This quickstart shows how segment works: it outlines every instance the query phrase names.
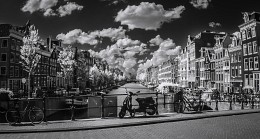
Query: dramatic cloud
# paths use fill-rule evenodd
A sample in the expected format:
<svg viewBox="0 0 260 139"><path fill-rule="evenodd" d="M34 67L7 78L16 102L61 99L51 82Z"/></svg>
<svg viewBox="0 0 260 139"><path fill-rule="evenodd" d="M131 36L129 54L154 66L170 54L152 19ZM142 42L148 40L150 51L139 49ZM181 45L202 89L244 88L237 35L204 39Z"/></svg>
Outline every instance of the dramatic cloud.
<svg viewBox="0 0 260 139"><path fill-rule="evenodd" d="M130 69L134 67L136 63L136 59L132 58L133 59L125 59L124 64L123 62L123 67L127 68L125 69Z"/></svg>
<svg viewBox="0 0 260 139"><path fill-rule="evenodd" d="M168 55L177 56L179 53L181 49L181 46L177 46L176 48L168 50L166 53Z"/></svg>
<svg viewBox="0 0 260 139"><path fill-rule="evenodd" d="M163 39L159 36L161 35L157 35L157 36L149 41L150 42L150 46L156 46L157 44L157 46L161 44L163 41Z"/></svg>
<svg viewBox="0 0 260 139"><path fill-rule="evenodd" d="M112 45L111 46L107 46L107 48L100 51L101 52L96 52L92 50L89 52L94 56L96 56L102 58L102 60L106 61L110 67L111 68L117 68L121 70L126 75L135 75L136 73L134 67L137 63L136 56L144 54L147 50L147 44L142 43L138 40L133 40L129 38L122 38L124 39L120 39Z"/></svg>
<svg viewBox="0 0 260 139"><path fill-rule="evenodd" d="M102 37L107 37L114 41L125 37L125 34L126 30L125 30L121 27L117 28L113 28L103 29L103 30L99 32L99 36Z"/></svg>
<svg viewBox="0 0 260 139"><path fill-rule="evenodd" d="M221 25L220 23L211 22L210 21L209 26L213 28L218 27L222 26Z"/></svg>
<svg viewBox="0 0 260 139"><path fill-rule="evenodd" d="M56 6L58 2L58 0L28 0L24 6L23 6L21 10L24 12L30 12L31 14L37 11L42 11L44 16L58 16L63 17L72 13L72 11L77 10L82 10L83 8L84 7L77 4L74 2L68 2L64 5L60 6L58 9L54 10L52 8Z"/></svg>
<svg viewBox="0 0 260 139"><path fill-rule="evenodd" d="M77 4L74 2L67 2L67 4L59 7L57 10L57 12L58 12L60 17L65 17L63 16L69 15L73 12L71 11L78 10L82 10L83 8L84 7Z"/></svg>
<svg viewBox="0 0 260 139"><path fill-rule="evenodd" d="M76 43L85 44L95 45L98 44L98 40L95 39L96 36L90 33L91 34L88 34L79 29L75 29L71 31L66 34L60 33L62 34L58 34L56 38L59 40L63 40L61 41L65 44L72 44Z"/></svg>
<svg viewBox="0 0 260 139"><path fill-rule="evenodd" d="M145 2L143 2L139 4L141 5L135 6L129 6L124 10L120 10L117 15L115 19L116 22L121 22L122 25L127 25L129 29L133 29L138 28L148 30L156 30L165 22L169 22L174 19L177 19L181 17L180 14L185 10L185 6L180 6L173 9L167 10L164 9L162 5L153 3Z"/></svg>
<svg viewBox="0 0 260 139"><path fill-rule="evenodd" d="M24 6L23 6L21 10L24 12L28 12L32 13L39 10L43 10L44 11L54 6L56 6L56 5L58 1L59 0L28 0Z"/></svg>
<svg viewBox="0 0 260 139"><path fill-rule="evenodd" d="M128 38L125 38L117 40L116 44L119 48L124 49L128 47L134 46L140 44L140 41L136 40L133 40Z"/></svg>
<svg viewBox="0 0 260 139"><path fill-rule="evenodd" d="M207 9L209 5L209 3L212 1L210 0L191 0L190 2L195 8L202 9Z"/></svg>
<svg viewBox="0 0 260 139"><path fill-rule="evenodd" d="M66 34L62 33L57 35L56 39L63 40L61 41L65 44L72 44L76 43L85 44L95 45L99 43L99 40L96 38L105 37L110 38L112 42L113 41L126 37L125 36L125 34L126 30L125 30L121 27L117 28L112 28L104 29L101 31L98 30L88 33L83 32L81 29L75 29L70 31Z"/></svg>
<svg viewBox="0 0 260 139"><path fill-rule="evenodd" d="M181 49L181 46L176 46L172 39L168 38L169 39L163 40L158 34L157 36L149 41L150 43L154 45L158 45L159 46L158 50L157 50L152 53L152 58L150 60L146 60L146 62L144 63L138 61L138 63L142 63L138 65L137 75L138 75L145 71L148 68L152 66L157 66L168 60L170 56L177 56L179 53Z"/></svg>
<svg viewBox="0 0 260 139"><path fill-rule="evenodd" d="M53 10L49 8L50 9L48 9L44 12L44 16L56 16L57 14L53 11L55 10Z"/></svg>

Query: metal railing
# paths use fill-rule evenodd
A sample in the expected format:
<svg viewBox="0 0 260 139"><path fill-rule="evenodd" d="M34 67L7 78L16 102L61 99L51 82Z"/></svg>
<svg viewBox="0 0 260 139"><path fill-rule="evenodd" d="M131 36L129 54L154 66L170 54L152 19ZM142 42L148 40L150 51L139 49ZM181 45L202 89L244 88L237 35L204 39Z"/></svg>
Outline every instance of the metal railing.
<svg viewBox="0 0 260 139"><path fill-rule="evenodd" d="M42 104L36 104L42 106L42 109L44 113L44 121L46 122L48 121L48 117L47 113L50 112L56 113L62 111L69 111L70 116L70 120L74 121L76 118L75 112L82 110L87 110L87 114L91 109L96 109L100 110L100 118L104 118L106 117L105 113L105 109L110 108L116 108L118 109L123 106L123 104L119 104L113 105L106 105L104 100L110 97L117 97L117 101L119 96L124 96L128 95L126 93L122 94L102 94L101 92L101 94L97 96L89 95L76 96L58 97L44 97L39 99L38 97L37 101ZM199 108L206 103L215 103L215 108L212 108L218 112L220 103L224 103L229 104L229 109L227 110L231 110L233 109L233 105L237 105L237 103L241 110L245 109L245 104L249 105L250 106L246 108L249 108L254 109L259 106L260 102L260 94L236 94L238 95L229 96L228 98L224 99L220 99L219 97L206 102L201 99L201 97L197 98ZM174 110L174 112L183 112L183 108L182 106L185 102L181 100L175 100L173 99L175 94L171 93L166 94L162 94L157 92L155 93L139 93L138 96L152 96L155 101L156 109L156 114L159 115L159 106L163 106L162 109L166 108L167 105L172 105ZM64 104L63 100L70 99L71 103L65 107L52 107L50 99L63 99L60 101ZM86 99L88 100L88 104L86 105L82 105L81 107L77 107L74 103L78 100L76 99ZM94 97L101 102L96 102L97 104L99 103L100 105L93 106L89 106L89 100L92 98L90 97ZM84 118L88 118L90 117L85 114ZM166 101L170 99L173 101L169 102ZM118 115L118 111L117 110L116 116ZM132 106L139 106L136 104ZM199 112L202 109L198 109ZM235 96L239 96L240 97L235 97ZM232 98L236 98L237 99L232 99ZM176 107L177 105L177 109L176 111ZM9 105L9 100L8 103Z"/></svg>

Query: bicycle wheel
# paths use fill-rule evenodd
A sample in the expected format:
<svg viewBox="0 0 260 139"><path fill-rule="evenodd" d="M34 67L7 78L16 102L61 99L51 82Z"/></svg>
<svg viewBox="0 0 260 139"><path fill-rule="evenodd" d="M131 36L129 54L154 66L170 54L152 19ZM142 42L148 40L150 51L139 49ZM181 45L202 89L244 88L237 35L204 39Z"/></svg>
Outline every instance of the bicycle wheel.
<svg viewBox="0 0 260 139"><path fill-rule="evenodd" d="M34 124L38 124L42 122L44 117L44 113L43 112L40 108L36 107L34 107L30 109L29 112L29 117L30 121Z"/></svg>
<svg viewBox="0 0 260 139"><path fill-rule="evenodd" d="M10 124L14 124L18 122L19 118L19 112L17 110L13 109L9 109L6 113L5 115L6 121Z"/></svg>

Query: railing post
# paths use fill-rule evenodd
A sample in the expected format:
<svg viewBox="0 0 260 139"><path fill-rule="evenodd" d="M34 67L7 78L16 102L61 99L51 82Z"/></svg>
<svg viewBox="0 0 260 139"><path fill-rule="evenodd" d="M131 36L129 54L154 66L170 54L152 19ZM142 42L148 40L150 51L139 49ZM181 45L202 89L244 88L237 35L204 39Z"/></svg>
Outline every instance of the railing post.
<svg viewBox="0 0 260 139"><path fill-rule="evenodd" d="M42 121L47 122L46 111L46 98L47 97L43 96L43 108L44 120Z"/></svg>
<svg viewBox="0 0 260 139"><path fill-rule="evenodd" d="M241 108L243 111L244 107L244 96L242 96Z"/></svg>
<svg viewBox="0 0 260 139"><path fill-rule="evenodd" d="M229 100L230 105L229 106L229 110L232 110L232 97L230 97L230 102Z"/></svg>
<svg viewBox="0 0 260 139"><path fill-rule="evenodd" d="M73 94L71 98L72 100L71 113L71 120L74 121L75 121L75 117L74 114L75 110L74 101L74 96Z"/></svg>
<svg viewBox="0 0 260 139"><path fill-rule="evenodd" d="M254 95L252 95L251 99L252 109L254 109Z"/></svg>
<svg viewBox="0 0 260 139"><path fill-rule="evenodd" d="M158 91L156 91L156 115L159 115L158 110Z"/></svg>
<svg viewBox="0 0 260 139"><path fill-rule="evenodd" d="M164 96L164 109L166 106L166 101L165 94L163 94Z"/></svg>
<svg viewBox="0 0 260 139"><path fill-rule="evenodd" d="M216 99L216 103L215 110L218 111L218 99Z"/></svg>
<svg viewBox="0 0 260 139"><path fill-rule="evenodd" d="M104 115L104 96L105 95L101 94L101 118L102 118L106 117Z"/></svg>

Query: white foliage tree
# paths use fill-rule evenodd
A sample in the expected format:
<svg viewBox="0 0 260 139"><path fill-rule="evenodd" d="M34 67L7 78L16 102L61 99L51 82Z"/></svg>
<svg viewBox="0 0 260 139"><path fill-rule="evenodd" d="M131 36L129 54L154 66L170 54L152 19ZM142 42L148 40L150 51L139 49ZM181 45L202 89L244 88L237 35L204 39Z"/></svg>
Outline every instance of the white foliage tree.
<svg viewBox="0 0 260 139"><path fill-rule="evenodd" d="M92 68L91 66L89 73L91 78L92 76L94 84L95 85L99 84L97 83L100 82L102 74L98 68L97 67L95 63Z"/></svg>
<svg viewBox="0 0 260 139"><path fill-rule="evenodd" d="M75 54L73 50L72 51L72 46L66 46L68 47L64 47L62 51L60 51L58 58L58 60L57 60L60 65L65 76L65 79L68 79L73 70L73 66L76 62L75 63L74 56Z"/></svg>
<svg viewBox="0 0 260 139"><path fill-rule="evenodd" d="M34 73L38 63L41 57L37 52L40 48L39 41L38 30L36 30L34 25L32 25L29 27L29 31L27 36L24 36L23 41L23 45L20 50L21 54L20 56L22 65L24 68L24 70L28 72L28 97L30 97L31 91L30 85L31 79L31 77Z"/></svg>

